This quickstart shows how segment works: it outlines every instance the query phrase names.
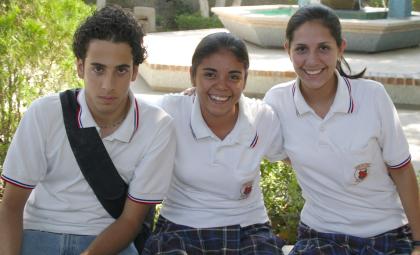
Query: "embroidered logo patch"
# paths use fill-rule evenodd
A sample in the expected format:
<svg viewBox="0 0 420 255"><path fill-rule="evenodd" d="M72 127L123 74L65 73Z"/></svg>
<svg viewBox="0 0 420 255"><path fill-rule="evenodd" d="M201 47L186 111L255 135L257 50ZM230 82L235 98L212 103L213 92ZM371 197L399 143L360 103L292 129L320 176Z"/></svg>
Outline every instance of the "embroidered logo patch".
<svg viewBox="0 0 420 255"><path fill-rule="evenodd" d="M354 175L355 179L355 182L358 183L364 180L368 175L370 164L371 163L364 163L360 164L355 167L355 171Z"/></svg>
<svg viewBox="0 0 420 255"><path fill-rule="evenodd" d="M248 182L242 185L241 192L241 197L239 198L244 199L245 199L249 196L252 191L253 187L253 182L251 181L249 182Z"/></svg>

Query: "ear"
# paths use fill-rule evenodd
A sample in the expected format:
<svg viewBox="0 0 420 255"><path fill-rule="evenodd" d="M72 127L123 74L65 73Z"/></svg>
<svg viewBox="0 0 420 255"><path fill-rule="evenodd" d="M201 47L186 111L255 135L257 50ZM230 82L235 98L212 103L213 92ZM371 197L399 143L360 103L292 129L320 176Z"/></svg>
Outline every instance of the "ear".
<svg viewBox="0 0 420 255"><path fill-rule="evenodd" d="M342 57L347 46L347 41L344 39L343 39L341 44L339 48L339 57Z"/></svg>
<svg viewBox="0 0 420 255"><path fill-rule="evenodd" d="M196 87L195 81L195 77L193 76L192 67L189 68L190 77L190 81L193 87Z"/></svg>
<svg viewBox="0 0 420 255"><path fill-rule="evenodd" d="M286 40L284 44L284 48L287 53L288 53L290 59L290 47L289 49L290 45L288 40Z"/></svg>
<svg viewBox="0 0 420 255"><path fill-rule="evenodd" d="M84 77L84 64L82 59L77 59L76 61L77 73L79 78L83 79Z"/></svg>
<svg viewBox="0 0 420 255"><path fill-rule="evenodd" d="M138 75L138 70L139 66L138 65L134 65L133 67L133 71L131 79L131 81L135 81Z"/></svg>

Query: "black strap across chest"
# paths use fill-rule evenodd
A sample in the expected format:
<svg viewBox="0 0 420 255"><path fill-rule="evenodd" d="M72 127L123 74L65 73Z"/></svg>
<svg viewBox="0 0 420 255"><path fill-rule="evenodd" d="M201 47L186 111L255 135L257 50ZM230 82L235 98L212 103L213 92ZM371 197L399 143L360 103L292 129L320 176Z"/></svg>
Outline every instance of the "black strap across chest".
<svg viewBox="0 0 420 255"><path fill-rule="evenodd" d="M77 101L77 96L79 89L65 91L60 93L60 99L62 107L64 122L65 127L69 142L78 164L86 180L90 185L101 204L112 217L117 218L121 215L127 195L128 186L120 176L111 159L95 127L83 128L79 128L77 118L77 114L80 107Z"/></svg>

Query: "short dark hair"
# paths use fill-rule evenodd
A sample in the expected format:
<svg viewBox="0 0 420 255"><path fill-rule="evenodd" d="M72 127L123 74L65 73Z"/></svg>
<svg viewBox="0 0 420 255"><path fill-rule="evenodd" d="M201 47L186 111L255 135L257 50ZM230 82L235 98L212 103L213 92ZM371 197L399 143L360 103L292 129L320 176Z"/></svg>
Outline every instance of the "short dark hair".
<svg viewBox="0 0 420 255"><path fill-rule="evenodd" d="M192 57L191 74L192 77L195 77L197 70L198 65L202 62L203 59L221 50L225 49L233 53L239 62L243 63L246 72L245 74L246 76L249 66L249 58L247 48L244 42L240 39L232 34L225 32L217 32L206 36L200 41L196 48Z"/></svg>
<svg viewBox="0 0 420 255"><path fill-rule="evenodd" d="M119 43L128 43L132 50L133 62L136 66L144 61L146 57L146 50L143 44L144 31L133 15L129 12L116 5L110 5L98 10L97 10L80 25L74 34L73 43L73 51L76 57L83 60L86 58L87 49L90 41L94 39L103 40Z"/></svg>
<svg viewBox="0 0 420 255"><path fill-rule="evenodd" d="M321 5L307 5L298 9L292 16L289 20L286 29L286 38L290 45L293 40L294 32L302 25L307 22L314 21L318 21L325 27L330 31L330 33L335 40L338 47L340 47L343 41L341 24L339 18L331 8ZM351 78L359 78L363 76L366 70L366 68L359 73L354 75L351 75L351 68L343 56L339 59L336 67L340 74L346 77ZM344 64L345 68L349 70L350 74L347 74L344 70L342 64Z"/></svg>

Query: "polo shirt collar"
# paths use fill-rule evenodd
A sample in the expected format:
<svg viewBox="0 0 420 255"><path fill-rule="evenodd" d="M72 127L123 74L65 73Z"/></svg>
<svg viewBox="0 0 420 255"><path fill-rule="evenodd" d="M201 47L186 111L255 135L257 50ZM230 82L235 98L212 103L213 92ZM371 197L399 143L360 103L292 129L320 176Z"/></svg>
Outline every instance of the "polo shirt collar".
<svg viewBox="0 0 420 255"><path fill-rule="evenodd" d="M336 94L333 103L331 107L330 112L335 113L347 113L349 114L354 112L355 107L351 89L351 83L349 79L341 76L336 69L335 73L338 78L338 82ZM303 96L300 89L300 79L298 78L292 86L292 92L293 98L296 108L297 114L302 115L309 112L313 112L312 108L308 105Z"/></svg>
<svg viewBox="0 0 420 255"><path fill-rule="evenodd" d="M253 115L250 108L245 102L245 98L242 94L239 100L239 110L237 122L231 132L226 137L223 141L227 143L238 143L248 145L253 147L257 144L258 137L255 126L251 123L255 122L251 119ZM219 139L211 130L206 124L202 115L200 105L199 98L196 96L194 96L193 101L193 105L191 115L190 124L192 133L195 139L202 139L208 137L212 137L216 139Z"/></svg>
<svg viewBox="0 0 420 255"><path fill-rule="evenodd" d="M117 129L110 135L103 139L111 141L115 139L124 142L129 142L137 130L139 126L139 106L137 101L134 95L130 89L129 92L130 107L125 119ZM91 114L86 102L85 89L81 89L77 97L78 102L80 107L77 114L79 128L84 128L95 127L99 133L100 128L95 121Z"/></svg>

